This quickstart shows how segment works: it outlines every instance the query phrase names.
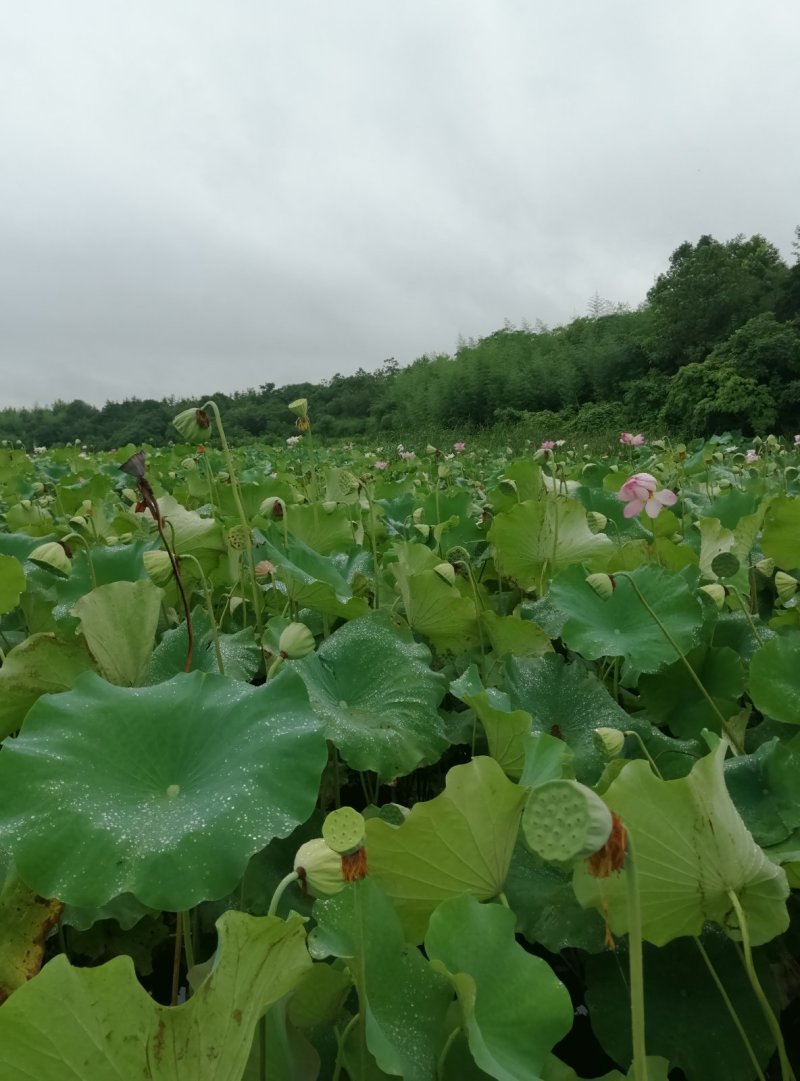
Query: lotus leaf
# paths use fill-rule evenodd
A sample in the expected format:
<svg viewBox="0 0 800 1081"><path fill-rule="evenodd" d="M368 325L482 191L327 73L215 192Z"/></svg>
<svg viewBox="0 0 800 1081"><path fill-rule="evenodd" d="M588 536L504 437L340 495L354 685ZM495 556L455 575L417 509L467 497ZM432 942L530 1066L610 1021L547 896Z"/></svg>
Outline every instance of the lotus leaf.
<svg viewBox="0 0 800 1081"><path fill-rule="evenodd" d="M80 630L101 673L108 681L119 686L138 686L143 683L146 669L153 649L160 611L163 592L148 579L133 582L116 582L98 587L79 600L72 611L80 622Z"/></svg>
<svg viewBox="0 0 800 1081"><path fill-rule="evenodd" d="M0 671L0 740L19 729L26 714L35 701L43 694L68 690L80 674L93 668L93 661L83 639L63 640L50 633L33 634L15 646L7 655Z"/></svg>
<svg viewBox="0 0 800 1081"><path fill-rule="evenodd" d="M783 637L777 637L766 642L753 654L749 676L749 690L754 703L761 712L779 721L800 725L800 681L797 676L800 671L800 633L790 633Z"/></svg>

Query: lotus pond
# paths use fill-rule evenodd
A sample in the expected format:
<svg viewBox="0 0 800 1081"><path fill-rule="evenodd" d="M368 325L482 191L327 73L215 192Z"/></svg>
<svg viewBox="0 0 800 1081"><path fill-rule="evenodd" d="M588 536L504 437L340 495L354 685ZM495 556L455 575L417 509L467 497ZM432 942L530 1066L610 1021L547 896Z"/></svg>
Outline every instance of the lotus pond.
<svg viewBox="0 0 800 1081"><path fill-rule="evenodd" d="M622 1081L791 1081L800 1069L800 447L774 437L738 445L729 435L681 446L630 435L601 454L551 441L535 446L316 446L303 402L293 403L300 432L284 445L229 449L214 403L176 418L185 443L162 448L0 450L0 1078L4 1081L369 1081L398 1077L413 1081Z"/></svg>

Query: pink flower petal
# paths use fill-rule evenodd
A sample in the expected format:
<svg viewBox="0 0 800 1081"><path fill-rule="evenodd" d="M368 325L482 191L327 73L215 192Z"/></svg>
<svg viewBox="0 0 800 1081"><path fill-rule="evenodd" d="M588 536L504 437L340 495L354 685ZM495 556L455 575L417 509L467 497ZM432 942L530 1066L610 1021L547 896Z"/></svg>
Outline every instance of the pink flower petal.
<svg viewBox="0 0 800 1081"><path fill-rule="evenodd" d="M631 518L639 515L645 503L639 499L635 499L628 503L624 509L623 514L624 518Z"/></svg>
<svg viewBox="0 0 800 1081"><path fill-rule="evenodd" d="M655 497L648 499L645 505L646 514L652 519L656 518L662 509L662 507Z"/></svg>
<svg viewBox="0 0 800 1081"><path fill-rule="evenodd" d="M669 507L675 505L678 497L675 493L667 489L656 493L654 497L661 505Z"/></svg>

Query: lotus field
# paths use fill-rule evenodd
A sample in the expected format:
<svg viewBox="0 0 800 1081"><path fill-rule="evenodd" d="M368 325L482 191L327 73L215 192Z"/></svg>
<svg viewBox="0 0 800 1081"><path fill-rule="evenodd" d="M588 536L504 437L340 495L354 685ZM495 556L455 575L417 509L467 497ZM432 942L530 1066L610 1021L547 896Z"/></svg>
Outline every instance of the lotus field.
<svg viewBox="0 0 800 1081"><path fill-rule="evenodd" d="M800 784L800 445L773 437L744 442L725 436L681 446L626 432L601 454L554 439L493 450L468 441L442 446L319 446L303 400L293 403L298 433L277 446L229 447L214 403L176 417L178 445L91 454L80 448L0 451L0 1081L371 1081L398 1077L413 1081L622 1081L790 1081L800 1067Z"/></svg>

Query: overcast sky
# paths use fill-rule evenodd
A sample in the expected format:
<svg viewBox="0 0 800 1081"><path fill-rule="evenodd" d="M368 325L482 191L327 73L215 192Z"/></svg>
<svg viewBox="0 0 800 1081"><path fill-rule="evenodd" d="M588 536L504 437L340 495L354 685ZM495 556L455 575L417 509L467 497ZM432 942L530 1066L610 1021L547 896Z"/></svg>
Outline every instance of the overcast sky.
<svg viewBox="0 0 800 1081"><path fill-rule="evenodd" d="M637 306L677 245L709 232L719 239L761 232L790 259L794 227L800 222L800 61L800 2L791 0L193 0L3 0L0 40L0 406L79 398L90 402L235 390L376 369L390 355L404 365L426 352L454 352L459 335L483 337L510 320L559 324L585 312L592 294Z"/></svg>

